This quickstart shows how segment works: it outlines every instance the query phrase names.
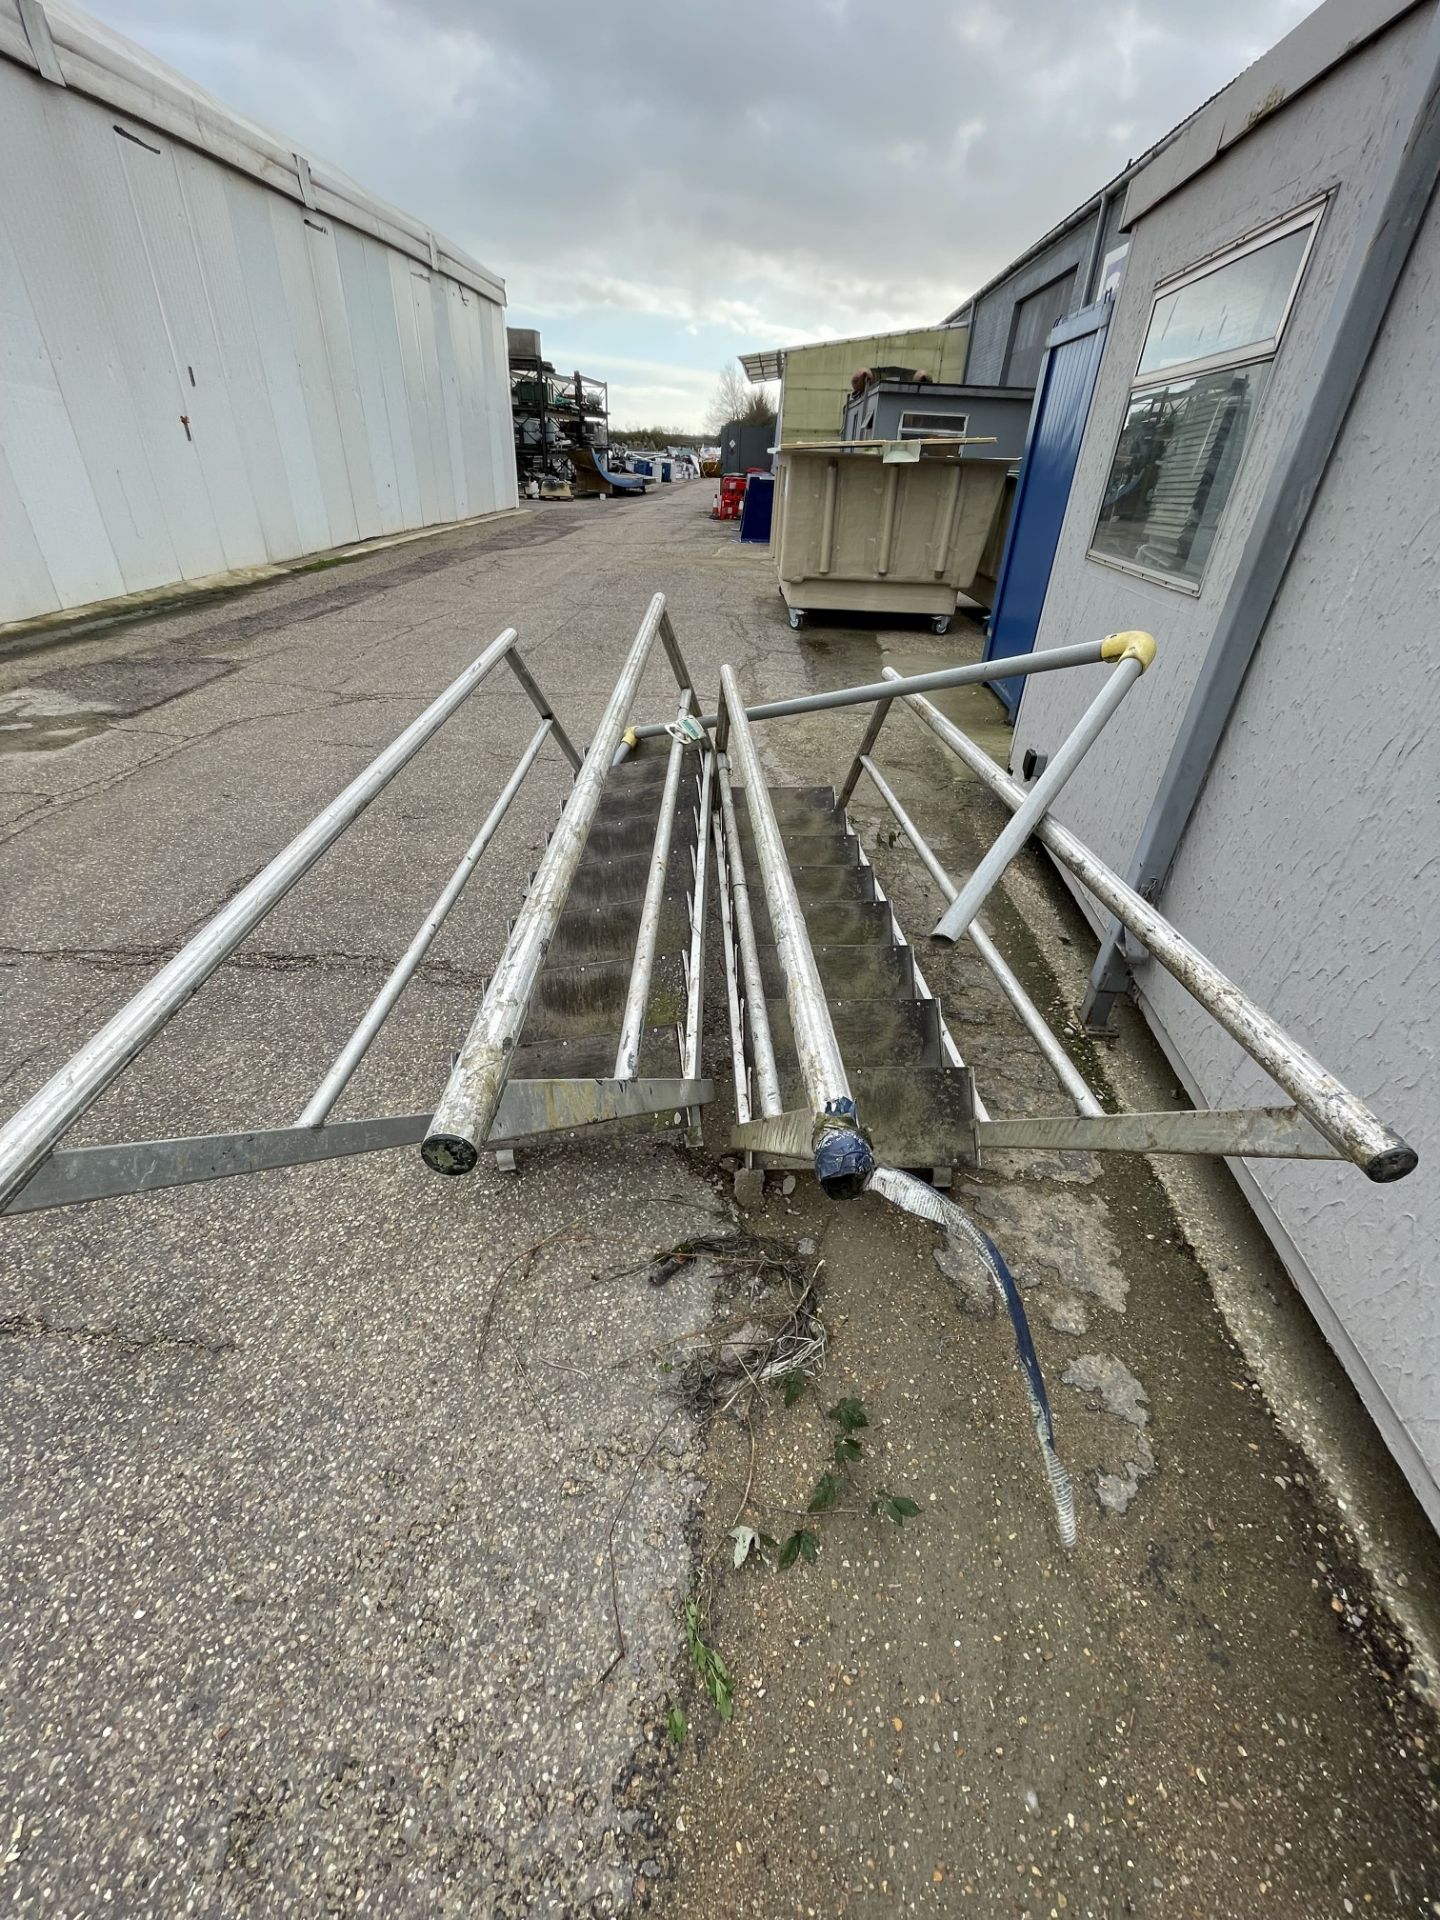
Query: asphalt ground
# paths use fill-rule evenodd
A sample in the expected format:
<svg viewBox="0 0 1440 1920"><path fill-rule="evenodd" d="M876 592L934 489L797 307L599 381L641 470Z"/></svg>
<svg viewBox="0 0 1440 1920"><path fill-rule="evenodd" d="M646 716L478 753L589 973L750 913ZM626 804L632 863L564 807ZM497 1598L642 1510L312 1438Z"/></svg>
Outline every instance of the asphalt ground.
<svg viewBox="0 0 1440 1920"><path fill-rule="evenodd" d="M701 1152L647 1126L526 1149L518 1173L440 1181L411 1150L11 1220L0 1226L6 1473L0 1508L0 1905L17 1915L742 1913L1425 1914L1437 1898L1432 1723L1399 1684L1403 1660L1325 1486L1284 1436L1214 1301L1218 1275L1284 1297L1269 1253L1203 1188L1187 1216L1144 1163L1014 1158L960 1184L1021 1277L1081 1505L1078 1547L1059 1550L1003 1324L974 1313L973 1276L924 1228L868 1199L837 1211L804 1187L741 1218L728 1198L726 1040L713 963L705 1045L719 1089ZM662 589L702 687L727 659L761 698L956 658L975 635L787 629L768 560L707 519L704 483L634 502L560 504L14 656L0 665L0 1098L16 1106L505 626L518 625L527 661L577 739L594 724L651 592ZM72 1133L72 1144L292 1120L449 873L531 731L531 708L502 673L484 686ZM569 781L550 747L337 1116L420 1109L435 1098ZM645 1257L684 1238L768 1233L814 1267L829 1351L816 1389L790 1410L770 1391L710 1414L688 1361L766 1294L764 1261L699 1259L653 1288ZM1043 1068L970 954L924 948L924 965L995 1111L1054 1107ZM1027 856L994 904L992 929L1062 1026L1078 1004L1087 935L1054 882ZM840 1394L864 1400L866 1454L810 1565L732 1568L732 1525L788 1531L830 1449ZM995 810L899 715L880 756L954 872L973 858ZM779 781L838 779L864 721L855 713L766 729L762 746ZM862 787L854 814L910 933L923 936L937 901ZM735 1717L722 1723L694 1681L682 1611L689 1597L735 1680ZM867 1510L881 1486L923 1508L900 1529ZM640 705L665 718L673 695L658 648ZM1126 1072L1159 1072L1131 1022L1121 1042ZM1004 751L988 695L956 706ZM1077 1056L1103 1087L1122 1072L1073 1035ZM1349 1393L1320 1353L1317 1394Z"/></svg>

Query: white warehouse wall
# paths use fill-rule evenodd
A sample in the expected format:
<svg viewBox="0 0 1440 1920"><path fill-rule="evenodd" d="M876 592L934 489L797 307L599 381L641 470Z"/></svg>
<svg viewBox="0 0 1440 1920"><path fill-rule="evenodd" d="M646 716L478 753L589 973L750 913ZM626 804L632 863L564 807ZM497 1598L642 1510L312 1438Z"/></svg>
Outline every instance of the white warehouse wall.
<svg viewBox="0 0 1440 1920"><path fill-rule="evenodd" d="M1435 377L1440 211L1432 204L1229 723L1160 904L1177 925L1420 1152L1421 1166L1403 1184L1375 1187L1347 1165L1256 1160L1234 1165L1237 1177L1435 1525L1440 1526L1440 1185L1434 1176L1440 1152L1440 676L1436 675L1435 450L1440 443L1440 388ZM1312 348L1379 177L1430 19L1428 9L1412 12L1302 92L1293 73L1252 70L1249 89L1288 99L1137 221L1036 643L1043 649L1131 626L1155 632L1159 655L1066 790L1056 815L1124 872L1178 729L1281 435L1301 400ZM1189 596L1086 558L1156 283L1327 190L1332 196L1198 596ZM1140 1000L1189 1093L1213 1106L1276 1102L1274 1086L1162 969L1142 959L1135 969ZM1099 684L1098 670L1036 677L1023 696L1012 752L1017 768L1026 747L1053 752ZM1213 109L1242 127L1245 102Z"/></svg>
<svg viewBox="0 0 1440 1920"><path fill-rule="evenodd" d="M0 623L312 554L358 540L462 519L516 504L502 287L481 269L453 270L430 236L422 257L381 237L389 211L357 194L316 195L302 160L272 188L255 175L276 170L248 128L199 95L211 125L229 129L252 168L229 165L114 104L113 72L100 78L108 100L48 81L11 58L0 19L0 496ZM141 76L180 89L186 84L150 65ZM330 207L354 203L357 225L336 217ZM116 66L137 51L110 42ZM77 36L93 24L68 15Z"/></svg>

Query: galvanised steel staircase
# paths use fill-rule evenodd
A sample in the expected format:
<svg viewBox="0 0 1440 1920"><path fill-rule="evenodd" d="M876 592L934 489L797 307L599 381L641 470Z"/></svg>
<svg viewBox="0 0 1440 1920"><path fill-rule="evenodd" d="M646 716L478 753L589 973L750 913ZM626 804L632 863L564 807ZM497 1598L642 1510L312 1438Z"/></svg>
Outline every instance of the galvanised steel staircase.
<svg viewBox="0 0 1440 1920"><path fill-rule="evenodd" d="M696 717L692 682L659 594L652 599L586 754L578 753L517 651L515 631L505 632L0 1129L0 1212L15 1213L418 1143L435 1172L464 1175L486 1150L513 1166L515 1141L645 1114L699 1133L700 1110L715 1090L700 1068L707 927L720 927L736 1114L730 1138L748 1168L807 1167L834 1197L869 1191L969 1242L1012 1319L1019 1366L1065 1545L1075 1538L1074 1502L1019 1292L997 1247L939 1188L987 1146L1348 1159L1380 1183L1408 1175L1417 1155L1048 811L1056 794L1155 654L1151 636L1125 632L1092 644L747 707L732 668L721 668L718 711ZM415 936L292 1124L225 1134L66 1148L64 1133L502 660L533 701L539 722L495 802ZM1032 833L1290 1095L1290 1106L1213 1112L1107 1113L976 918L986 897ZM332 1112L448 916L541 750L553 740L576 770L574 781L434 1112L333 1120ZM1052 1067L1074 1113L991 1117L844 810L859 779L868 777L948 904L933 934L971 940ZM900 701L1008 805L1012 817L963 887L947 874L874 760L881 726ZM1100 663L1112 668L1088 711L1027 792L925 699L940 687ZM772 717L860 704L872 717L840 788L770 786L762 770L752 727ZM627 719L655 641L662 643L680 689L674 721L631 728Z"/></svg>
<svg viewBox="0 0 1440 1920"><path fill-rule="evenodd" d="M434 1171L460 1175L521 1139L649 1113L694 1128L715 1087L701 1067L707 929L721 933L736 1116L730 1139L751 1164L810 1166L832 1194L858 1191L878 1162L938 1175L992 1147L1349 1159L1380 1183L1409 1174L1416 1154L1082 842L1049 816L1052 801L1155 654L1150 635L1127 633L1053 651L746 707L732 668L721 668L718 711L696 716L693 683L659 594L650 602L586 754L574 746L506 631L0 1128L0 1213L25 1211L417 1143ZM416 935L293 1123L217 1135L66 1148L64 1133L502 661L533 700L539 722L504 787ZM1108 1114L976 919L991 889L1032 834L1192 994L1289 1096L1289 1105L1231 1111ZM334 1120L332 1112L454 905L541 750L553 740L575 768L575 780L434 1112ZM860 778L869 778L948 904L933 933L971 939L1053 1069L1074 1112L997 1118L989 1113L843 808ZM1012 810L1009 822L963 887L949 877L875 763L878 734L897 703L938 736ZM1028 791L1020 787L924 697L943 687L1098 664L1111 668L1089 709ZM763 776L752 729L773 717L865 705L872 717L840 788L772 787ZM642 673L658 641L679 688L674 720L628 725Z"/></svg>

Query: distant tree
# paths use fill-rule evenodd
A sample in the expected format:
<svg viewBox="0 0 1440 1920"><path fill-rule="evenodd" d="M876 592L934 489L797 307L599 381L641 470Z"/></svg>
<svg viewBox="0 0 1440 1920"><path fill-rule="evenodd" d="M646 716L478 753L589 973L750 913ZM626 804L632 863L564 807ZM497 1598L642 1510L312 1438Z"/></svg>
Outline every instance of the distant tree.
<svg viewBox="0 0 1440 1920"><path fill-rule="evenodd" d="M774 388L767 386L755 386L748 382L733 364L722 369L705 421L707 431L716 435L730 422L761 425L772 423L777 418Z"/></svg>
<svg viewBox="0 0 1440 1920"><path fill-rule="evenodd" d="M698 445L703 437L694 432L666 426L611 426L611 439L625 446L642 448L691 447Z"/></svg>

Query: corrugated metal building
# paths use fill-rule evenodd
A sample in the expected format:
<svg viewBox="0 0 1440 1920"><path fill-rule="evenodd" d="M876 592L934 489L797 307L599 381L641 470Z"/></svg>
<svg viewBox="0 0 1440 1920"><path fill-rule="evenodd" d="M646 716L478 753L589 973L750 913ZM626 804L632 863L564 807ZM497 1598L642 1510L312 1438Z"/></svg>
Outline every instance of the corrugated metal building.
<svg viewBox="0 0 1440 1920"><path fill-rule="evenodd" d="M1124 174L1073 212L953 312L943 324L967 329L968 346L963 379L971 384L1032 388L1036 385L1049 334L1057 322L1098 296L1106 257L1125 246L1120 229Z"/></svg>
<svg viewBox="0 0 1440 1920"><path fill-rule="evenodd" d="M37 0L0 0L0 598L1 623L297 558L370 537L463 519L516 504L501 280L418 223L239 116L81 12Z"/></svg>

